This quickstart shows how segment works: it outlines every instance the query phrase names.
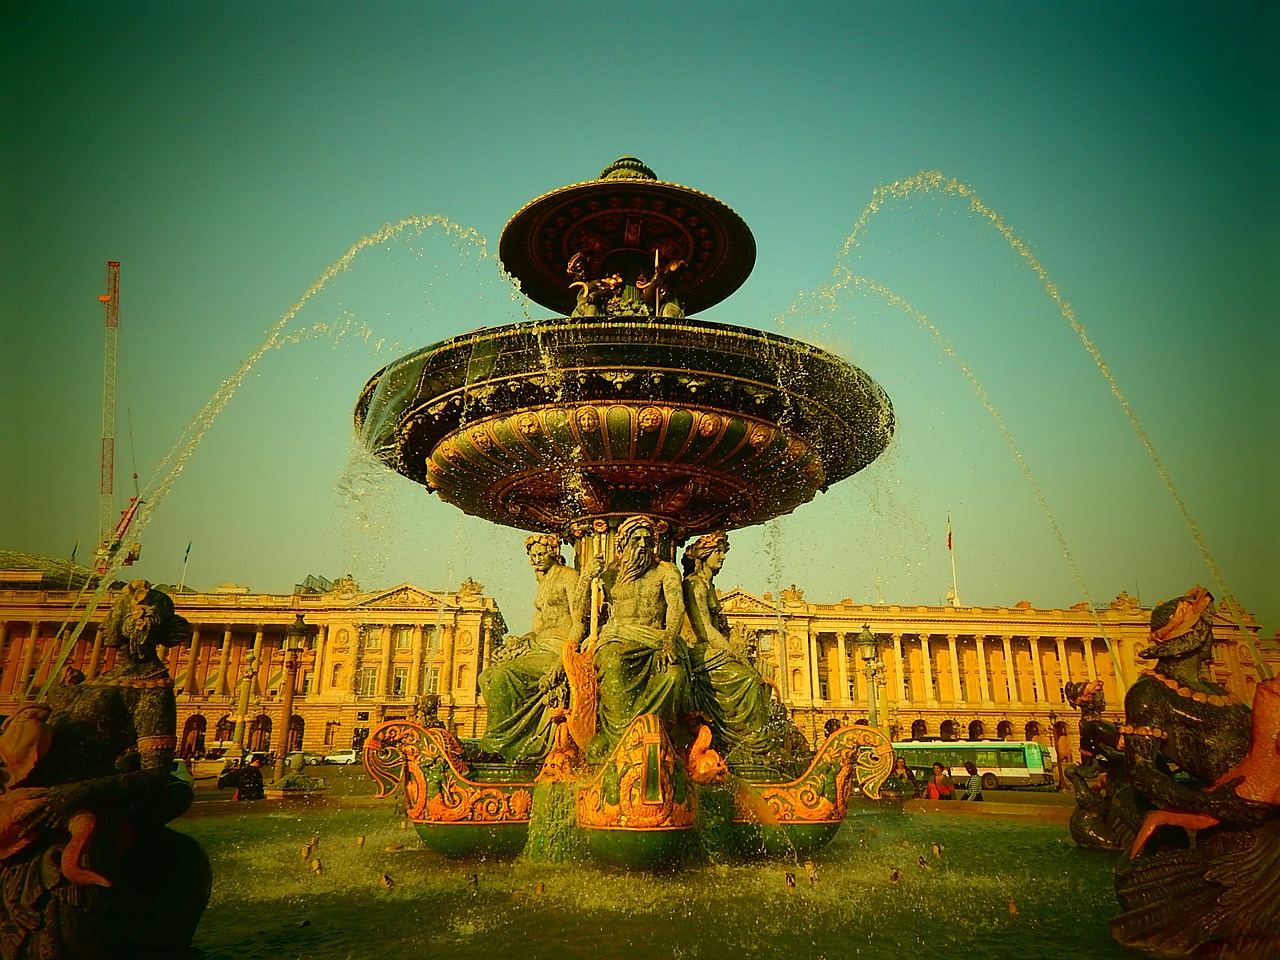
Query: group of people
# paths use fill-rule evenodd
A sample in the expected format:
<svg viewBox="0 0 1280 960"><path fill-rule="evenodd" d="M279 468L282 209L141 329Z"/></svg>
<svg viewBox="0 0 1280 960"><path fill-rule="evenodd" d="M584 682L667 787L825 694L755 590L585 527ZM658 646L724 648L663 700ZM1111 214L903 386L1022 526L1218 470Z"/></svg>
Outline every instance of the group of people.
<svg viewBox="0 0 1280 960"><path fill-rule="evenodd" d="M597 683L596 734L588 750L589 760L603 759L638 715L654 713L679 745L690 736L689 721L710 726L716 748L728 760L767 761L785 742L789 724L777 724L771 702L772 687L734 646L713 583L730 547L723 532L707 534L686 548L682 557L683 577L675 564L658 558L658 525L645 515L625 519L616 530L612 562L594 552L577 572L563 563L559 537L549 534L530 536L525 545L538 582L532 631L481 673L479 683L489 709L488 727L480 748L511 762L540 762L553 747L554 697L565 676L564 650L590 649Z"/></svg>
<svg viewBox="0 0 1280 960"><path fill-rule="evenodd" d="M904 794L911 794L907 798L921 797L931 800L956 800L957 784L952 778L948 769L940 762L933 763L932 771L922 788L914 773L908 766L905 758L899 756L895 761L894 774L901 785ZM967 777L959 797L961 801L979 802L983 801L982 786L982 778L975 763L967 760L964 765Z"/></svg>

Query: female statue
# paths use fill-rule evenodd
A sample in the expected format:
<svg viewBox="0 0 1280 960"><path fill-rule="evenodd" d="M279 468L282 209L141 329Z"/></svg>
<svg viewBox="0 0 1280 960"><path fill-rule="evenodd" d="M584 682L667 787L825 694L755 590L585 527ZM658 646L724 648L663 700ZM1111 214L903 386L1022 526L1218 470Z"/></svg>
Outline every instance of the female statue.
<svg viewBox="0 0 1280 960"><path fill-rule="evenodd" d="M541 761L552 747L553 733L549 697L563 675L562 652L566 641L581 639L580 619L574 612L579 574L565 565L560 553L560 539L552 533L526 537L525 546L538 583L532 629L519 643L517 654L493 663L480 674L479 685L488 707L488 726L480 745L483 750L500 755L509 762Z"/></svg>
<svg viewBox="0 0 1280 960"><path fill-rule="evenodd" d="M1143 673L1125 696L1126 722L1123 728L1126 773L1133 788L1156 808L1147 813L1132 850L1133 859L1116 866L1116 889L1125 912L1110 922L1114 938L1126 945L1167 955L1239 959L1273 957L1280 932L1280 819L1275 815L1280 797L1280 758L1274 746L1280 715L1277 680L1258 684L1254 712L1201 674L1212 655L1212 596L1200 586L1183 596L1156 606L1151 617L1152 646L1141 654L1156 665ZM1169 831L1169 825L1199 830L1189 850L1181 831Z"/></svg>
<svg viewBox="0 0 1280 960"><path fill-rule="evenodd" d="M767 762L778 752L785 729L770 721L770 686L751 665L734 650L729 639L730 628L723 614L713 581L723 564L729 548L728 538L722 531L705 535L686 548L682 556L684 600L692 637L689 641L691 680L691 707L708 718L717 750L730 762Z"/></svg>

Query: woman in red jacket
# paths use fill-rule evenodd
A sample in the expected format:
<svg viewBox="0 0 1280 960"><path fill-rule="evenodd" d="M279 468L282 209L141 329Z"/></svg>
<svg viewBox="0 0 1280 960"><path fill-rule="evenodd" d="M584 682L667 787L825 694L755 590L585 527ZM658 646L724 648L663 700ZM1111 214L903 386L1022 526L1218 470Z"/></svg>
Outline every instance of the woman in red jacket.
<svg viewBox="0 0 1280 960"><path fill-rule="evenodd" d="M954 785L941 762L934 762L932 775L927 782L925 795L927 799L936 800L954 800Z"/></svg>

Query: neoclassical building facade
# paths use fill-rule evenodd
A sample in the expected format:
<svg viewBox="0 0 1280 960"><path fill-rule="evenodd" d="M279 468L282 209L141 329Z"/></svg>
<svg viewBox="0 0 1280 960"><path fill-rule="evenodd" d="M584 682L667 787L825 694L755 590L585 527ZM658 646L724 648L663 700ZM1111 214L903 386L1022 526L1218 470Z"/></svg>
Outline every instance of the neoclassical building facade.
<svg viewBox="0 0 1280 960"><path fill-rule="evenodd" d="M1138 653L1147 646L1150 610L1123 593L1105 606L1042 610L1024 602L1008 607L931 606L809 602L794 585L776 598L735 588L720 595L725 614L763 673L773 681L797 725L816 744L828 719L850 724L869 717L869 685L877 692L877 722L895 739L1040 739L1073 752L1077 716L1063 693L1068 681L1100 680L1112 719L1122 719L1123 693L1146 665ZM279 749L284 722L285 632L301 613L312 639L298 660L287 747L325 753L362 744L369 730L384 720L410 716L425 693L439 695L439 719L462 738L483 734L487 715L476 681L507 629L495 601L469 579L454 591L429 591L410 584L366 591L348 577L314 591L264 595L228 584L209 592L173 592L175 605L194 627L190 643L168 650L168 663L178 697L180 746L187 751L229 743L244 701L245 749ZM0 573L0 716L39 689L59 655L79 594L46 577ZM1257 638L1258 626L1246 612L1229 617L1221 603L1215 622L1216 646L1213 679L1248 703L1259 673L1242 634L1247 630L1273 673L1280 667L1277 640ZM68 657L67 665L89 677L112 666L114 651L103 648L99 632L106 604L93 613ZM856 641L865 626L874 637L880 662L872 685Z"/></svg>
<svg viewBox="0 0 1280 960"><path fill-rule="evenodd" d="M895 739L1035 739L1052 743L1051 735L1066 735L1066 747L1074 751L1077 714L1066 699L1064 686L1071 681L1101 681L1111 719L1122 720L1124 691L1148 665L1138 654L1149 645L1150 610L1123 592L1104 607L1081 604L1069 609L1039 609L1024 601L1010 607L927 606L808 602L794 585L776 598L735 589L720 596L724 611L735 631L747 638L762 672L775 681L796 722L813 740L830 718L848 724L869 716L868 673L856 641L865 626L875 638L879 664L876 672L877 722ZM1229 617L1223 604L1215 617L1215 658L1211 678L1248 704L1259 674L1243 635L1247 629L1273 674L1280 666L1280 651L1275 638L1259 642L1257 623L1245 612Z"/></svg>
<svg viewBox="0 0 1280 960"><path fill-rule="evenodd" d="M188 752L231 742L241 702L245 702L245 749L277 750L281 742L286 669L285 632L301 613L310 635L308 648L298 655L287 747L325 753L360 745L370 729L383 720L411 715L420 697L429 691L440 696L439 717L462 737L483 733L484 715L475 680L490 646L507 630L495 602L469 579L454 591L430 591L408 584L368 592L346 577L324 591L281 595L255 593L230 584L206 593L172 592L177 611L193 625L190 643L169 649L167 661L177 696L180 751ZM8 714L44 682L75 620L69 619L79 592L16 584L10 579L0 590L0 714ZM89 678L113 666L114 650L102 646L100 629L109 600L94 611L65 663Z"/></svg>

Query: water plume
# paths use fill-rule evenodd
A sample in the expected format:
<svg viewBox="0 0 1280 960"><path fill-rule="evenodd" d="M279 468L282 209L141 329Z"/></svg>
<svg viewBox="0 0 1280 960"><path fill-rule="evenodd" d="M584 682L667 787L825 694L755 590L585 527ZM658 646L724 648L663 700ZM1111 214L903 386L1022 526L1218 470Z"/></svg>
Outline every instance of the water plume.
<svg viewBox="0 0 1280 960"><path fill-rule="evenodd" d="M967 201L970 210L987 221L1004 239L1036 276L1103 376L1179 512L1214 582L1224 597L1230 597L1231 593L1206 541L1143 424L1121 388L1104 357L1040 260L1000 214L987 205L972 187L940 171L920 171L914 175L877 186L838 253L833 273L834 281L818 290L814 296L833 310L838 293L850 285L866 285L870 282L857 275L846 262L861 242L861 236L871 219L891 201L904 200L916 195L938 194L955 196ZM1271 671L1262 660L1252 633L1238 613L1240 607L1234 603L1227 605L1262 679L1270 679ZM799 300L774 322L782 324L802 310Z"/></svg>
<svg viewBox="0 0 1280 960"><path fill-rule="evenodd" d="M481 259L491 259L484 238L472 228L463 227L440 215L406 217L393 224L389 223L353 243L341 257L324 270L302 295L268 330L266 339L243 360L187 425L157 466L143 489L131 533L133 539L140 536L184 469L205 435L259 361L272 350L324 336L341 337L352 333L381 350L383 341L373 341L373 331L366 325L357 323L349 314L334 322L319 322L301 331L287 331L288 324L335 277L347 269L363 250L405 236L420 236L429 229L436 228L479 251ZM47 697L88 620L124 564L124 551L119 551L102 574L74 628L65 633L66 623L58 635L65 635L57 657L48 672L40 691L41 700ZM512 292L513 300L519 296L517 289Z"/></svg>
<svg viewBox="0 0 1280 960"><path fill-rule="evenodd" d="M1084 599L1088 604L1098 630L1106 643L1117 669L1122 686L1126 684L1120 655L1091 602L1087 583L1041 488L1003 417L967 362L958 354L951 342L944 337L940 329L924 314L917 310L887 287L860 276L851 276L849 281L878 295L914 319L931 337L949 359L955 363L969 382L983 407L991 417L1023 477L1029 486L1037 504L1041 509L1068 564Z"/></svg>

